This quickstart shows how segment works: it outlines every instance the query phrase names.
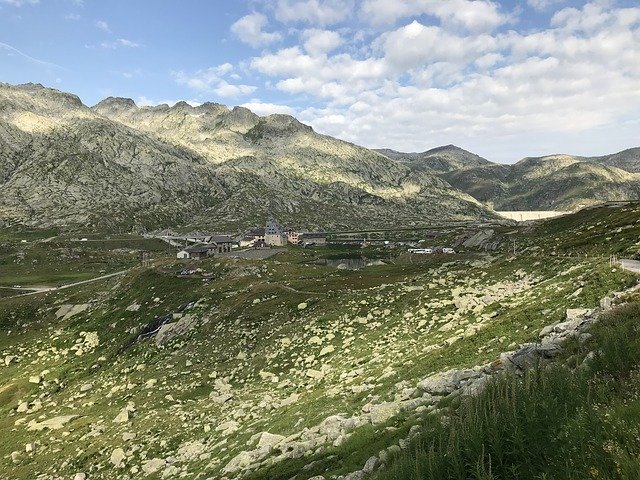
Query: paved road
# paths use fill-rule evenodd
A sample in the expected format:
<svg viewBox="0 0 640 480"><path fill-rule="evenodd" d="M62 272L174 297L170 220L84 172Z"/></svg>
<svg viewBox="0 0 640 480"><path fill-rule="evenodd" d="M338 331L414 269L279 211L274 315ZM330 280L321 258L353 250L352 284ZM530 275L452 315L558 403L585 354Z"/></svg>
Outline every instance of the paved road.
<svg viewBox="0 0 640 480"><path fill-rule="evenodd" d="M626 270L636 273L640 273L640 261L633 260L627 259L621 259L620 262L621 267Z"/></svg>
<svg viewBox="0 0 640 480"><path fill-rule="evenodd" d="M66 289L85 284L91 283L105 279L124 274L128 272L128 270L123 270L117 272L97 277L90 279L72 283L64 285L57 287L44 287L32 288L34 291L28 293L17 295L13 297L4 297L7 298L12 298L32 295Z"/></svg>

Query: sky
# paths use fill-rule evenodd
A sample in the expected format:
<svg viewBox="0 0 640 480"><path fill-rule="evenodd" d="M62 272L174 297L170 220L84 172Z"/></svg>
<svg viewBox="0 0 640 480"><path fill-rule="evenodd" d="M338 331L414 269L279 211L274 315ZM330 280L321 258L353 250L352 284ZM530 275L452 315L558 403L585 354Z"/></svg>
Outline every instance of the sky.
<svg viewBox="0 0 640 480"><path fill-rule="evenodd" d="M640 1L627 0L121 0L0 0L0 81L13 84L33 82L76 94L89 106L110 95L132 98L138 105L171 104L182 99L194 104L207 101L246 106L259 114L288 113L313 127L316 131L371 148L391 148L402 151L422 151L452 143L497 162L512 163L524 157L559 153L601 155L640 145Z"/></svg>

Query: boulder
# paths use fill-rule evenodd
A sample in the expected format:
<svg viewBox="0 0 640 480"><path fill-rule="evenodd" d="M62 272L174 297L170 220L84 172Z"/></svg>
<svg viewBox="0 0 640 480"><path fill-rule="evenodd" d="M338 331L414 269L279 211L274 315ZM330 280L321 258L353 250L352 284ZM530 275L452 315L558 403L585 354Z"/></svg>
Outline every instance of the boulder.
<svg viewBox="0 0 640 480"><path fill-rule="evenodd" d="M261 432L257 445L258 448L265 447L273 448L282 442L285 438L285 437L281 435L272 434L268 432Z"/></svg>
<svg viewBox="0 0 640 480"><path fill-rule="evenodd" d="M110 457L110 463L114 465L115 467L119 468L123 466L126 458L126 456L123 449L121 448L117 448L112 451L112 453Z"/></svg>
<svg viewBox="0 0 640 480"><path fill-rule="evenodd" d="M382 403L384 404L373 405L370 410L370 419L372 424L375 425L387 422L389 420L400 412L401 408L401 404L394 402Z"/></svg>
<svg viewBox="0 0 640 480"><path fill-rule="evenodd" d="M45 420L41 422L37 422L36 420L32 420L28 423L27 430L32 431L38 431L42 430L46 428L53 430L57 430L63 428L65 424L78 417L78 415L67 415L65 416L60 416Z"/></svg>
<svg viewBox="0 0 640 480"><path fill-rule="evenodd" d="M313 379L320 380L324 377L324 373L320 371L313 369L308 369L306 372L306 376Z"/></svg>
<svg viewBox="0 0 640 480"><path fill-rule="evenodd" d="M362 471L366 473L367 474L372 474L380 465L380 460L375 456L371 456L367 461L362 469Z"/></svg>
<svg viewBox="0 0 640 480"><path fill-rule="evenodd" d="M157 458L153 458L144 462L141 467L143 472L147 475L150 475L157 472L165 467L166 463L164 459Z"/></svg>
<svg viewBox="0 0 640 480"><path fill-rule="evenodd" d="M160 346L165 344L177 337L187 334L197 326L197 319L189 314L186 314L176 322L162 325L156 335L155 340L156 345Z"/></svg>

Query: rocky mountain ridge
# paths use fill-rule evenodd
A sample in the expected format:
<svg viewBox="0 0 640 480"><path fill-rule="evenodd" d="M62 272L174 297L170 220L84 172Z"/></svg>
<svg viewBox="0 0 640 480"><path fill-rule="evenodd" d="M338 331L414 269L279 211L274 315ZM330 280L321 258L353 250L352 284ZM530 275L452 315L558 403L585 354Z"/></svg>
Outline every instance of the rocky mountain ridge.
<svg viewBox="0 0 640 480"><path fill-rule="evenodd" d="M450 145L419 154L406 154L389 150L379 150L383 154L395 159L415 171L429 171L438 175L456 188L491 206L497 210L569 210L611 200L634 200L640 196L640 148L633 148L609 155L594 157L584 157L562 154L539 157L527 157L514 164L502 164L494 163L460 148Z"/></svg>
<svg viewBox="0 0 640 480"><path fill-rule="evenodd" d="M275 216L282 221L322 228L388 226L445 219L464 220L492 217L490 212L468 195L456 190L436 175L425 173L414 174L409 168L368 149L315 133L312 128L287 115L257 116L248 109L208 103L193 107L182 101L173 106L139 107L130 99L109 98L89 109L75 96L33 84L14 86L0 83L0 219L40 225L83 225L94 229L125 230L187 225L233 230L264 222L265 216Z"/></svg>

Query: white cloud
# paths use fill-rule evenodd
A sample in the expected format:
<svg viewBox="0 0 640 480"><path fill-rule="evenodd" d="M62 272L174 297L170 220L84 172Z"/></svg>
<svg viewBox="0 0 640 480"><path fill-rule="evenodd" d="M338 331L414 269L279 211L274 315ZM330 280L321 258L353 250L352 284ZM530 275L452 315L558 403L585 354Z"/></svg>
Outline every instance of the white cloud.
<svg viewBox="0 0 640 480"><path fill-rule="evenodd" d="M348 18L353 10L354 0L278 0L276 6L275 13L278 20L286 24L300 22L309 24L322 26L336 24Z"/></svg>
<svg viewBox="0 0 640 480"><path fill-rule="evenodd" d="M341 35L335 31L315 29L304 30L302 35L304 42L304 47L307 52L313 55L324 54L332 51L341 45L343 41Z"/></svg>
<svg viewBox="0 0 640 480"><path fill-rule="evenodd" d="M100 45L101 48L107 49L130 48L138 48L142 46L141 44L129 40L121 38L111 42L102 42Z"/></svg>
<svg viewBox="0 0 640 480"><path fill-rule="evenodd" d="M426 14L439 19L442 25L476 32L485 31L491 31L510 20L510 16L502 12L498 3L490 0L364 0L361 7L361 15L362 19L374 25L384 25L393 24L403 18Z"/></svg>
<svg viewBox="0 0 640 480"><path fill-rule="evenodd" d="M40 3L40 1L38 0L0 0L0 3L8 4L8 5L16 7L21 7L25 5L36 5Z"/></svg>
<svg viewBox="0 0 640 480"><path fill-rule="evenodd" d="M295 109L286 105L275 104L266 102L262 102L258 99L254 99L249 102L239 105L249 109L253 112L260 116L264 116L278 113L279 114L296 115Z"/></svg>
<svg viewBox="0 0 640 480"><path fill-rule="evenodd" d="M111 30L107 22L102 20L99 20L95 22L95 26L99 29L109 33L111 32Z"/></svg>
<svg viewBox="0 0 640 480"><path fill-rule="evenodd" d="M236 75L233 74L234 67L230 64L226 63L218 66L198 71L193 74L188 74L183 71L173 73L174 80L179 84L201 92L211 92L223 97L228 97L233 98L254 93L257 87L251 85L239 84L231 84L224 77L232 78Z"/></svg>
<svg viewBox="0 0 640 480"><path fill-rule="evenodd" d="M277 32L267 32L263 30L268 25L268 20L266 16L260 13L252 13L241 18L231 25L231 31L243 42L254 47L258 47L278 41L282 39L282 35Z"/></svg>
<svg viewBox="0 0 640 480"><path fill-rule="evenodd" d="M320 42L315 47L310 40L328 30L309 30L300 32L300 44L265 53L252 59L249 67L268 78L269 85L289 94L311 96L317 106L300 110L299 117L319 131L367 146L388 146L410 150L418 150L445 143L481 144L487 142L506 144L528 138L579 138L594 129L613 132L609 127L635 115L640 107L640 8L615 8L606 0L594 0L579 8L566 8L555 13L548 26L533 31L494 31L494 26L509 19L491 2L480 2L499 16L466 15L442 9L429 0L386 0L377 4L381 10L387 5L428 8L441 19L438 25L415 21L379 34L368 49L355 48L355 37L343 32L340 38L343 43L336 48L329 42ZM412 15L414 10L389 10L394 20Z"/></svg>
<svg viewBox="0 0 640 480"><path fill-rule="evenodd" d="M25 59L30 62L44 67L51 68L63 68L58 65L54 63L38 59L27 54L7 43L0 42L0 50L8 51L8 55L13 56L17 55Z"/></svg>
<svg viewBox="0 0 640 480"><path fill-rule="evenodd" d="M69 20L76 21L80 19L82 17L78 14L69 13L69 14L64 15L64 19Z"/></svg>
<svg viewBox="0 0 640 480"><path fill-rule="evenodd" d="M550 7L564 2L566 0L527 0L527 4L532 8L538 11L544 11L550 8Z"/></svg>

